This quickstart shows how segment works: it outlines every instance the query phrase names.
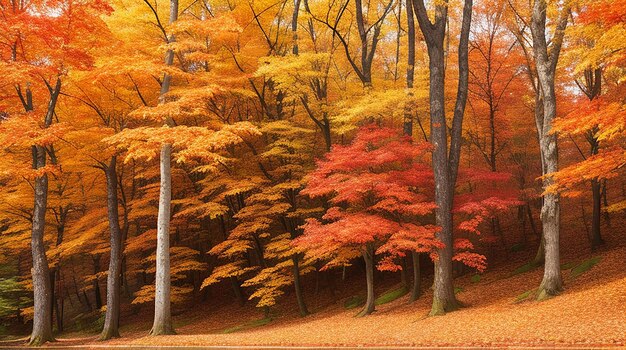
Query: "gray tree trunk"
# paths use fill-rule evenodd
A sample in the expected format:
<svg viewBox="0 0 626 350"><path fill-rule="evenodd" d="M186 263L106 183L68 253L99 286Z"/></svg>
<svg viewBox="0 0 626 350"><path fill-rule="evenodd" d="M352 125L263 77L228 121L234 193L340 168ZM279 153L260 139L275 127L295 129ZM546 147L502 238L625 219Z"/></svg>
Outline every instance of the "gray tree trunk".
<svg viewBox="0 0 626 350"><path fill-rule="evenodd" d="M53 292L51 284L50 272L46 254L44 239L45 227L45 217L47 209L48 187L48 177L45 173L35 179L34 194L34 205L32 221L31 244L33 267L31 271L33 283L33 293L34 305L33 328L29 341L30 345L37 346L54 340L52 329L52 296ZM61 89L61 81L58 77L54 87L44 80L50 94L50 98L44 120L44 127L49 127L52 123L55 109ZM43 147L38 145L31 146L32 153L33 169L40 169L46 165L47 150ZM17 91L27 113L34 110L32 91L27 87L25 97L18 86Z"/></svg>
<svg viewBox="0 0 626 350"><path fill-rule="evenodd" d="M31 271L33 283L34 303L33 329L29 341L29 345L36 346L55 340L52 333L52 292L49 267L46 255L44 240L45 215L47 206L48 186L48 177L46 173L36 178L35 183L35 196L32 226L32 235L31 243L33 266ZM46 162L46 152L44 148L40 146L33 146L34 164L36 169L44 167Z"/></svg>
<svg viewBox="0 0 626 350"><path fill-rule="evenodd" d="M122 247L122 240L119 222L117 181L116 160L116 156L112 156L109 165L105 169L107 184L107 206L110 236L110 259L107 280L107 304L104 327L100 336L100 340L105 340L120 337L119 329L120 307Z"/></svg>
<svg viewBox="0 0 626 350"><path fill-rule="evenodd" d="M175 334L171 320L170 299L170 291L171 285L170 276L169 231L171 204L171 155L172 145L166 144L161 149L160 160L160 170L161 178L158 217L157 232L156 271L155 281L156 285L155 292L155 316L153 326L149 335Z"/></svg>
<svg viewBox="0 0 626 350"><path fill-rule="evenodd" d="M564 9L561 14L549 50L546 35L546 13L547 5L545 0L535 0L532 11L531 26L530 24L533 39L533 50L536 66L539 89L542 95L543 114L536 115L536 119L543 167L543 175L549 174L558 171L558 150L557 135L551 132L552 124L556 114L555 72L570 9ZM548 193L544 195L541 216L545 246L544 276L538 291L538 299L544 299L557 294L562 290L562 280L560 268L559 245L560 206L558 193ZM554 183L554 178L543 176L543 182L544 189Z"/></svg>
<svg viewBox="0 0 626 350"><path fill-rule="evenodd" d="M157 239L155 289L155 316L153 326L149 335L175 334L171 318L171 285L170 274L169 229L171 213L171 194L172 190L171 177L171 162L172 144L164 144L161 149L160 158L160 190L157 229ZM165 73L161 89L160 103L164 103L164 98L169 90L171 82L171 75ZM174 23L178 17L178 0L170 0L170 13L169 24ZM174 57L174 51L168 50L166 54L165 63L169 66L173 65ZM168 117L165 123L169 126L174 126L173 120ZM175 41L175 37L171 34L168 38L168 42L171 43Z"/></svg>

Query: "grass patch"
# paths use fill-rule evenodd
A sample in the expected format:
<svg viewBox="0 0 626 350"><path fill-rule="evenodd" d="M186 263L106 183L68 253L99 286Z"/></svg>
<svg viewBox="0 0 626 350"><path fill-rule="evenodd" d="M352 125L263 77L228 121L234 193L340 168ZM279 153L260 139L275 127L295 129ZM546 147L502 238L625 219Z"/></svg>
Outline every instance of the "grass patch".
<svg viewBox="0 0 626 350"><path fill-rule="evenodd" d="M262 319L254 320L240 325L225 329L222 333L227 334L238 332L240 331L249 329L259 327L266 325L272 321L272 319L270 318L264 318Z"/></svg>
<svg viewBox="0 0 626 350"><path fill-rule="evenodd" d="M529 290L517 296L516 297L515 303L519 303L527 299L535 294L536 290L537 289L531 289L533 290Z"/></svg>
<svg viewBox="0 0 626 350"><path fill-rule="evenodd" d="M510 251L513 252L518 252L523 251L526 247L524 243L517 243L510 247Z"/></svg>
<svg viewBox="0 0 626 350"><path fill-rule="evenodd" d="M471 282L473 283L477 283L481 281L481 275L476 274L471 277Z"/></svg>
<svg viewBox="0 0 626 350"><path fill-rule="evenodd" d="M531 271L535 269L541 265L536 263L532 261L531 261L519 267L512 272L510 276L513 276Z"/></svg>
<svg viewBox="0 0 626 350"><path fill-rule="evenodd" d="M565 263L560 266L561 270L568 270L573 268L578 264L574 261L566 263Z"/></svg>
<svg viewBox="0 0 626 350"><path fill-rule="evenodd" d="M594 266L601 261L601 257L597 256L599 257L595 257L585 260L576 266L571 269L571 275L574 279L575 278L588 271Z"/></svg>
<svg viewBox="0 0 626 350"><path fill-rule="evenodd" d="M399 288L388 291L384 293L375 300L375 305L380 305L388 303L397 299L407 294L409 290L404 286L399 287Z"/></svg>
<svg viewBox="0 0 626 350"><path fill-rule="evenodd" d="M461 287L454 287L454 294L457 294L462 292L465 290Z"/></svg>
<svg viewBox="0 0 626 350"><path fill-rule="evenodd" d="M365 304L365 297L364 297L360 295L350 297L344 301L344 308L347 309L352 309L356 308Z"/></svg>

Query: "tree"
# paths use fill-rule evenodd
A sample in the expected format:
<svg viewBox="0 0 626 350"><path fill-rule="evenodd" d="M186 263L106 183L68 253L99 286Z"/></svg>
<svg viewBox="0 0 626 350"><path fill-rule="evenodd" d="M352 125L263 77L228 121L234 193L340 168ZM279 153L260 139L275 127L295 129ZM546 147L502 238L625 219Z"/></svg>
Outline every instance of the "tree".
<svg viewBox="0 0 626 350"><path fill-rule="evenodd" d="M308 258L327 260L325 268L348 264L350 260L362 255L365 263L367 287L367 300L364 307L358 315L363 316L372 313L375 307L374 282L374 271L377 255L384 256L377 266L381 270L396 270L401 268L394 260L412 251L434 253L435 249L441 249L442 243L435 239L435 233L440 229L433 225L423 224L414 217L431 214L435 207L425 192L431 174L422 163L412 161L417 157L423 157L430 145L424 143L417 145L411 143L409 138L401 136L396 130L369 125L361 128L352 143L347 146L335 145L325 159L318 162L316 170L310 174L307 185L302 193L311 197L330 197L329 203L333 206L327 210L321 219L307 219L303 235L295 241L296 246L304 248Z"/></svg>
<svg viewBox="0 0 626 350"><path fill-rule="evenodd" d="M561 9L554 32L554 36L550 41L550 48L546 36L547 4L545 0L536 0L533 5L530 26L533 42L533 49L538 81L541 93L542 114L535 114L540 145L543 168L543 186L545 190L555 182L551 174L558 171L558 152L557 135L551 131L556 112L555 73L569 15L569 9L568 5ZM557 192L544 193L541 215L543 226L543 237L545 244L545 254L544 275L538 293L538 299L543 299L558 294L562 289L562 282L559 253L560 215L560 206Z"/></svg>
<svg viewBox="0 0 626 350"><path fill-rule="evenodd" d="M88 70L93 63L87 49L93 45L91 34L101 28L103 21L98 17L111 11L108 3L100 1L72 6L66 0L51 5L45 1L31 1L25 2L11 1L10 6L1 6L0 11L2 15L2 47L11 49L9 56L2 55L2 70L15 91L10 97L23 108L23 112L11 108L4 132L11 137L2 141L4 147L25 146L31 151L34 186L34 206L32 218L32 237L33 277L35 313L30 343L37 346L53 339L51 323L52 299L51 279L44 240L46 213L48 206L49 174L59 164L54 145L55 137L53 124L64 78L70 70ZM24 127L30 127L35 136L29 134ZM38 100L47 107L42 108L37 104Z"/></svg>
<svg viewBox="0 0 626 350"><path fill-rule="evenodd" d="M468 47L473 1L469 0L464 1L460 39L458 49L459 79L450 138L450 148L448 152L448 127L445 115L445 72L444 41L448 19L448 2L436 3L434 22L429 19L429 15L423 0L413 0L413 4L420 28L428 47L430 83L429 91L430 109L430 141L433 145L432 160L435 182L436 223L442 229L435 235L444 245L438 252L438 259L435 263L434 297L430 315L440 315L459 308L454 292L452 281L453 231L453 217L452 212L455 187L460 159L463 117L468 93Z"/></svg>

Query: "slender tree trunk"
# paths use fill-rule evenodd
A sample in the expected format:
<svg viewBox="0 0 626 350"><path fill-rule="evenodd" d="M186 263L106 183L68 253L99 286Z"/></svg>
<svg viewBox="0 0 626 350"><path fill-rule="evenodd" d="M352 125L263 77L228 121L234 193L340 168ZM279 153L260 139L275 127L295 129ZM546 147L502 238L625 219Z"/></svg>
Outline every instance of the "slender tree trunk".
<svg viewBox="0 0 626 350"><path fill-rule="evenodd" d="M171 284L170 277L169 232L171 197L171 170L170 166L171 152L171 145L167 144L161 148L161 162L160 166L161 178L157 234L156 269L155 284L156 282L155 309L155 316L153 326L149 335L175 334L171 318L170 292Z"/></svg>
<svg viewBox="0 0 626 350"><path fill-rule="evenodd" d="M121 232L119 222L117 181L116 160L116 156L112 156L109 165L105 169L107 184L107 206L110 237L110 246L111 250L110 254L109 269L107 279L107 304L104 327L100 336L101 341L120 337L119 329L120 307L121 277L122 243Z"/></svg>
<svg viewBox="0 0 626 350"><path fill-rule="evenodd" d="M411 295L410 300L413 301L417 300L421 294L421 281L420 254L417 252L412 252L413 276L413 285L411 291Z"/></svg>
<svg viewBox="0 0 626 350"><path fill-rule="evenodd" d="M101 294L99 282L99 277L98 279L97 275L100 271L100 256L98 255L93 257L94 265L94 275L96 276L94 279L93 284L95 299L96 306L96 310L100 310L101 309L103 304Z"/></svg>
<svg viewBox="0 0 626 350"><path fill-rule="evenodd" d="M246 299L241 289L240 283L239 282L236 278L231 276L230 278L231 284L235 297L242 307L245 303Z"/></svg>
<svg viewBox="0 0 626 350"><path fill-rule="evenodd" d="M308 309L304 300L304 296L303 296L300 276L299 261L298 257L296 256L292 257L293 263L293 270L294 286L300 313L302 317L309 315Z"/></svg>
<svg viewBox="0 0 626 350"><path fill-rule="evenodd" d="M171 318L171 309L170 300L171 296L170 263L170 254L169 250L170 243L169 230L171 211L171 195L172 191L171 174L171 162L172 144L163 144L161 149L160 160L160 189L159 204L157 226L157 239L155 289L155 316L153 326L149 334L154 335L175 334ZM160 103L164 103L165 97L169 90L171 82L171 75L165 74L161 88L160 97ZM169 24L174 23L178 17L178 0L170 0L170 13ZM171 49L166 52L165 64L169 66L173 65L174 57L174 53ZM165 124L171 127L175 125L172 119L168 117ZM168 38L168 43L175 43L175 37L171 34Z"/></svg>
<svg viewBox="0 0 626 350"><path fill-rule="evenodd" d="M367 246L363 253L363 257L365 262L366 277L367 293L367 297L366 302L363 308L357 316L359 317L369 315L375 311L375 304L374 281L374 250L372 244L367 244Z"/></svg>
<svg viewBox="0 0 626 350"><path fill-rule="evenodd" d="M592 218L591 237L592 249L595 249L604 244L604 241L601 236L600 224L601 214L601 184L596 178L591 181L592 194L593 206Z"/></svg>

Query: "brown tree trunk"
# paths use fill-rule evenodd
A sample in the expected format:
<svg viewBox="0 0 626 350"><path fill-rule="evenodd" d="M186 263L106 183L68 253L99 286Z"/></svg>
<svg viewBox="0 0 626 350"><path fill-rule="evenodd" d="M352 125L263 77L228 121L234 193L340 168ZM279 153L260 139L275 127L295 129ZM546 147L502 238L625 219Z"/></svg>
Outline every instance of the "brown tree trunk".
<svg viewBox="0 0 626 350"><path fill-rule="evenodd" d="M444 41L448 17L447 4L435 4L435 23L431 22L423 0L413 0L419 25L428 47L430 82L429 98L430 102L430 140L433 145L432 165L434 173L435 183L436 223L442 229L436 233L436 238L445 245L437 250L438 258L435 262L434 291L432 308L429 315L441 315L458 308L459 304L455 296L452 283L453 229L452 211L454 194L460 156L462 123L468 90L468 45L473 1L465 0L463 11L462 25L458 52L459 58L459 81L450 138L450 151L448 155L448 143L447 128L445 113L445 64Z"/></svg>
<svg viewBox="0 0 626 350"><path fill-rule="evenodd" d="M297 301L299 308L300 313L302 317L309 315L308 309L304 300L304 296L303 296L300 276L299 261L298 257L296 256L292 257L293 263L293 269L294 287Z"/></svg>
<svg viewBox="0 0 626 350"><path fill-rule="evenodd" d="M421 279L420 254L417 252L412 252L413 276L413 285L411 291L411 295L410 300L413 301L417 300L421 294Z"/></svg>
<svg viewBox="0 0 626 350"><path fill-rule="evenodd" d="M104 340L120 337L119 329L120 307L121 277L122 243L121 231L119 223L118 202L118 193L116 163L117 163L116 156L112 156L108 166L104 168L107 182L107 207L110 237L110 257L108 274L107 279L107 305L104 326L99 339Z"/></svg>
<svg viewBox="0 0 626 350"><path fill-rule="evenodd" d="M591 239L592 249L595 249L604 244L604 241L601 236L600 224L601 214L601 184L596 178L591 181L592 194L593 208L592 216Z"/></svg>
<svg viewBox="0 0 626 350"><path fill-rule="evenodd" d="M100 257L101 256L97 255L93 257L94 267L94 275L96 276L94 279L93 284L95 299L96 306L96 310L100 310L103 306L102 299L99 282L99 277L98 279L97 275L100 271Z"/></svg>
<svg viewBox="0 0 626 350"><path fill-rule="evenodd" d="M367 297L366 302L363 308L357 316L359 317L369 315L375 311L375 303L374 280L374 250L372 244L368 244L362 254L365 262L366 281L367 293Z"/></svg>

